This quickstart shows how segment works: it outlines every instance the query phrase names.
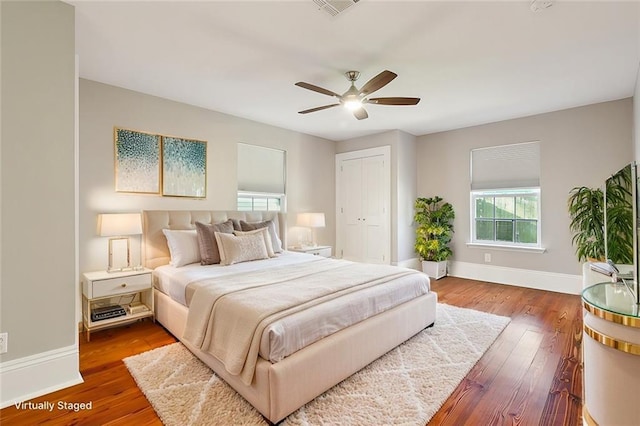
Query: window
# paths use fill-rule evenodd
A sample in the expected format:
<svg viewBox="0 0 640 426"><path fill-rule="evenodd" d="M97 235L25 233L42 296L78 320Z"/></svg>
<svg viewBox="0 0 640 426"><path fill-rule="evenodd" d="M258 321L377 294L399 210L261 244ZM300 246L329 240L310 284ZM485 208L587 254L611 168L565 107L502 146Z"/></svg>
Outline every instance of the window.
<svg viewBox="0 0 640 426"><path fill-rule="evenodd" d="M242 211L284 211L284 194L278 194L256 193L251 193L239 191L237 199L237 210Z"/></svg>
<svg viewBox="0 0 640 426"><path fill-rule="evenodd" d="M286 151L281 150L239 143L237 148L238 160L238 178L237 209L241 211L286 211L285 196Z"/></svg>
<svg viewBox="0 0 640 426"><path fill-rule="evenodd" d="M471 151L471 243L534 248L541 248L540 193L539 179L540 161L540 145L538 141L477 149Z"/></svg>
<svg viewBox="0 0 640 426"><path fill-rule="evenodd" d="M540 240L540 205L539 188L533 189L500 190L488 191L472 191L471 200L473 210L472 243L493 243L509 245L522 245L538 247Z"/></svg>

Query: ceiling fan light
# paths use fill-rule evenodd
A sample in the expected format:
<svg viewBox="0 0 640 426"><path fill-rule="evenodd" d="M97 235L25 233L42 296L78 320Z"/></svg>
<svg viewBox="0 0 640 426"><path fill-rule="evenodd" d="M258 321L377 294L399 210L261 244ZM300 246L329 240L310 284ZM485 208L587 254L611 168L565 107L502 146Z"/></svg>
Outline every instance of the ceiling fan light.
<svg viewBox="0 0 640 426"><path fill-rule="evenodd" d="M352 111L356 110L362 107L362 102L358 99L354 99L350 100L346 100L344 103L344 107L349 110Z"/></svg>

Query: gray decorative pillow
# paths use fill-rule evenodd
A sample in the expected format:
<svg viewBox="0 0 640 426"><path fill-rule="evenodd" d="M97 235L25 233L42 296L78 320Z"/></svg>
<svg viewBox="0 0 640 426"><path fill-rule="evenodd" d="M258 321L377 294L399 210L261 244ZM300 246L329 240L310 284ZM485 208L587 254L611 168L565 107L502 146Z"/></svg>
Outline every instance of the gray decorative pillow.
<svg viewBox="0 0 640 426"><path fill-rule="evenodd" d="M262 228L268 228L272 243L273 250L275 253L279 253L283 251L282 244L280 240L276 231L276 226L273 220L266 221L260 222L255 222L249 223L242 220L240 222L241 230L246 232Z"/></svg>
<svg viewBox="0 0 640 426"><path fill-rule="evenodd" d="M232 218L228 220L230 220L232 221L234 230L238 231L242 231L241 225L240 224L240 220L238 219L234 219Z"/></svg>
<svg viewBox="0 0 640 426"><path fill-rule="evenodd" d="M231 220L226 220L228 221L216 224L206 224L199 222L195 222L201 261L201 265L208 265L220 263L221 259L217 241L215 237L215 232L232 234L234 230L233 224Z"/></svg>

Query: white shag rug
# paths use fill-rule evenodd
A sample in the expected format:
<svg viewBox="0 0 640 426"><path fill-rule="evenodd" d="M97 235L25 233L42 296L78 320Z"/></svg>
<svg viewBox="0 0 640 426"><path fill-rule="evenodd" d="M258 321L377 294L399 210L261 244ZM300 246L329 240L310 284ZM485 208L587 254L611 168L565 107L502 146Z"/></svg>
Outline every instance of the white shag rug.
<svg viewBox="0 0 640 426"><path fill-rule="evenodd" d="M394 425L425 425L437 411L510 321L509 317L502 317L473 310L438 304L435 327L426 329L288 416L281 425L311 425L326 424L359 425L383 424ZM245 400L179 343L175 343L124 359L126 366L164 424L169 426L204 425L266 425L264 418Z"/></svg>

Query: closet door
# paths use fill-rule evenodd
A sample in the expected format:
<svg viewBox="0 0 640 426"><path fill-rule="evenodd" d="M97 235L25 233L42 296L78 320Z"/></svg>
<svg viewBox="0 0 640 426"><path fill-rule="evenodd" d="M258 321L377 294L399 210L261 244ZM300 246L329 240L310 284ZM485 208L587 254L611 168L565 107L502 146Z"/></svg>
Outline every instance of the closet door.
<svg viewBox="0 0 640 426"><path fill-rule="evenodd" d="M348 260L371 263L390 263L390 219L389 206L390 176L389 163L390 151L389 146L367 150L338 154L336 158L336 192L337 220L336 255Z"/></svg>
<svg viewBox="0 0 640 426"><path fill-rule="evenodd" d="M361 223L362 224L362 163L362 159L349 159L341 162L341 182L337 184L342 188L341 217L337 230L342 237L343 242L340 253L342 258L349 260L358 261L362 261L363 244Z"/></svg>
<svg viewBox="0 0 640 426"><path fill-rule="evenodd" d="M385 224L388 223L388 217L385 213L387 210L383 192L385 173L384 155L362 158L362 187L361 212L362 252L362 261L369 263L388 263L389 259L386 253L389 248L390 242L386 240L385 234L386 230Z"/></svg>

